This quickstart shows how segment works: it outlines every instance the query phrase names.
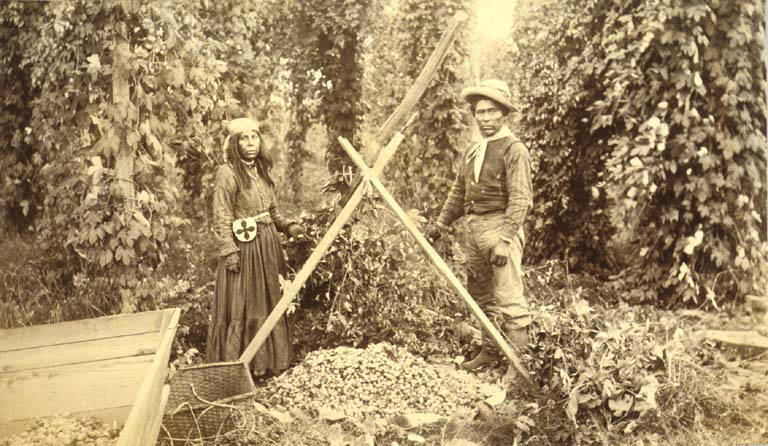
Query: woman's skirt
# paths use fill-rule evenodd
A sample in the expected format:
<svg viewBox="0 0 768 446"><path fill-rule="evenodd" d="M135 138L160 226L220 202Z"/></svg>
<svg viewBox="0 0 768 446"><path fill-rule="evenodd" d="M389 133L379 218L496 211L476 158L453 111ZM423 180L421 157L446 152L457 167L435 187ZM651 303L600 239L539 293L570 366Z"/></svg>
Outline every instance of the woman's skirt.
<svg viewBox="0 0 768 446"><path fill-rule="evenodd" d="M207 349L207 362L236 361L254 337L281 297L280 276L285 276L286 265L278 234L273 224L259 224L256 238L248 243L236 242L240 252L240 265L238 273L227 270L223 257L219 262L212 309L212 320L208 330ZM249 365L250 370L258 376L267 372L278 373L286 369L293 358L292 330L287 316L283 316L275 326L270 335L258 351Z"/></svg>

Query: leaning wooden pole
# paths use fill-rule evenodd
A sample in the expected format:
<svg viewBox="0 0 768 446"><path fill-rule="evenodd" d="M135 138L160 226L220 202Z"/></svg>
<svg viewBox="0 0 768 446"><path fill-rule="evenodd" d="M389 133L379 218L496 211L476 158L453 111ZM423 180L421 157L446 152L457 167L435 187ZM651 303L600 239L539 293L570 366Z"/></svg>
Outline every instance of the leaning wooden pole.
<svg viewBox="0 0 768 446"><path fill-rule="evenodd" d="M353 195L336 218L329 229L295 277L284 291L282 297L239 358L240 361L248 365L299 292L338 234L349 219L362 199L366 184L360 184L354 191ZM394 154L397 148L404 138L403 134L398 132L393 137L389 144L384 149L381 156L371 171L379 173Z"/></svg>
<svg viewBox="0 0 768 446"><path fill-rule="evenodd" d="M469 51L469 58L470 78L473 85L479 85L481 80L480 59L480 48L478 36L478 9L479 7L478 0L472 0L470 4L470 11L469 26L470 30ZM471 141L479 141L483 138L476 121L472 118L471 133Z"/></svg>
<svg viewBox="0 0 768 446"><path fill-rule="evenodd" d="M461 297L484 329L494 340L515 368L528 384L532 385L530 375L518 357L484 313L441 257L421 233L405 212L377 177L375 171L367 166L365 162L350 143L342 137L337 138L344 149L361 171L363 176L379 193L387 204L401 221L435 265L440 273L445 277L454 289Z"/></svg>
<svg viewBox="0 0 768 446"><path fill-rule="evenodd" d="M376 134L374 142L370 147L364 148L364 159L369 166L377 159L381 147L389 141L396 130L401 128L426 90L435 74L441 65L446 55L458 36L461 25L469 18L465 12L458 12L454 16L450 24L441 37L437 45L403 99ZM352 181L349 191L340 201L341 207L346 204L362 180L362 176L358 174Z"/></svg>
<svg viewBox="0 0 768 446"><path fill-rule="evenodd" d="M372 164L378 156L379 148L391 139L396 130L401 128L408 118L433 78L459 34L461 25L467 20L467 13L457 11L448 27L442 35L437 45L403 99L376 134L375 144L363 149L364 157L367 164Z"/></svg>

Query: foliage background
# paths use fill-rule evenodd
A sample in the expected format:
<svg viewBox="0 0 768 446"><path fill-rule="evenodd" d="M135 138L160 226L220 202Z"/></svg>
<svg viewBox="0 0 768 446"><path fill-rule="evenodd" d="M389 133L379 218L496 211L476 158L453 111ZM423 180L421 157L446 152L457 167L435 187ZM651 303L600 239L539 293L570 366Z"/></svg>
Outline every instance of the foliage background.
<svg viewBox="0 0 768 446"><path fill-rule="evenodd" d="M0 111L0 220L5 256L0 257L0 325L4 328L175 306L183 310L176 352L203 351L216 260L209 226L213 171L222 162L223 122L246 114L263 121L275 163L276 188L284 212L309 229L306 240L284 240L289 263L296 271L332 222L352 169L335 141L340 134L362 148L399 102L455 12L478 6L470 1L323 0L310 2L185 0L178 2L0 2L0 81L5 88ZM529 364L562 400L571 426L583 425L587 413L598 413L624 428L669 408L652 396L677 396L669 353L654 351L654 343L674 330L663 325L643 328L644 312L625 303L670 307L732 308L747 294L767 293L766 188L765 16L760 1L570 0L517 1L507 39L478 42L472 25L461 36L417 107L419 116L383 177L387 186L420 224L437 215L471 132L468 111L456 94L476 77L498 77L510 83L519 109L509 123L530 148L534 161L535 205L527 226L526 266L533 271L559 264L557 275L569 278L575 272L598 276L600 294L555 293L529 275L529 292L537 310ZM401 226L371 195L322 261L292 312L302 350L347 344L360 346L386 338L423 354L469 354L475 346L460 341L459 324L468 314ZM460 229L438 247L455 272L463 273ZM666 351L696 356L677 342Z"/></svg>
<svg viewBox="0 0 768 446"><path fill-rule="evenodd" d="M46 285L72 288L76 277L86 277L108 292L91 305L101 312L133 311L158 305L153 297L177 271L169 269L168 255L198 244L189 238L207 225L213 169L221 162L222 121L247 114L263 121L272 146L279 192L290 216L306 218L309 225L329 224L335 191L344 191L352 169L334 141L341 134L360 147L397 104L456 11L473 6L460 1L436 3L409 1L241 2L232 0L215 4L51 3L8 2L3 4L3 78L8 88L1 116L4 231L30 235L40 247ZM758 2L689 1L682 4L651 0L629 4L615 0L593 0L589 2L518 2L508 39L479 46L468 30L460 37L418 107L419 117L384 177L402 204L431 219L439 210L468 134L469 115L454 93L478 74L499 77L512 84L519 109L511 124L534 153L536 205L529 220L529 264L560 257L573 270L620 276L613 284L632 301L716 306L764 287L766 200L765 173L765 83L763 11ZM326 279L356 274L351 258ZM484 61L477 67L470 56Z"/></svg>
<svg viewBox="0 0 768 446"><path fill-rule="evenodd" d="M765 50L764 14L760 2L720 2L692 1L677 3L651 0L632 3L609 1L532 3L526 8L502 59L514 59L529 69L507 69L506 76L516 84L521 111L518 129L540 158L535 183L537 203L532 216L532 251L541 258L560 256L576 268L594 266L615 273L613 266L629 259L612 256L612 245L641 255L626 278L632 300L674 304L715 305L765 286L765 276L757 266L766 263Z"/></svg>

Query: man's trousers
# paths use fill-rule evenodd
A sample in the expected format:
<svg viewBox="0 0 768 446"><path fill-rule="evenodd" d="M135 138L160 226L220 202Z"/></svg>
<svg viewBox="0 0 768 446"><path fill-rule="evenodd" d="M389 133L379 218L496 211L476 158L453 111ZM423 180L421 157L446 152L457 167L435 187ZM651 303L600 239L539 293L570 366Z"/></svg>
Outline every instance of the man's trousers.
<svg viewBox="0 0 768 446"><path fill-rule="evenodd" d="M496 244L501 241L504 233L504 216L502 212L489 215L470 215L467 220L468 228L467 266L468 270L468 291L493 324L507 339L512 348L519 351L525 348L527 341L527 327L531 322L531 314L524 294L521 263L525 240L522 228L510 239L504 242L509 251L509 257L503 266L498 267L490 263L490 257ZM499 348L490 336L483 331L483 348L498 353Z"/></svg>

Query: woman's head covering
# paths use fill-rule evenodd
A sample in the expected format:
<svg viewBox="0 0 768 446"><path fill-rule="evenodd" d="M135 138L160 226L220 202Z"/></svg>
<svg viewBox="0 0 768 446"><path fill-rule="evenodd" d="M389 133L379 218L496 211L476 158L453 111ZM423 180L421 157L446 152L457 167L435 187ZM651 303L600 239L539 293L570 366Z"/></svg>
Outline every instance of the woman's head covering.
<svg viewBox="0 0 768 446"><path fill-rule="evenodd" d="M229 122L227 129L230 135L235 135L243 132L249 130L253 130L260 134L259 126L257 122L250 118L245 117L235 119Z"/></svg>

